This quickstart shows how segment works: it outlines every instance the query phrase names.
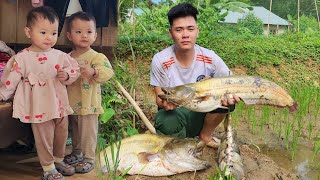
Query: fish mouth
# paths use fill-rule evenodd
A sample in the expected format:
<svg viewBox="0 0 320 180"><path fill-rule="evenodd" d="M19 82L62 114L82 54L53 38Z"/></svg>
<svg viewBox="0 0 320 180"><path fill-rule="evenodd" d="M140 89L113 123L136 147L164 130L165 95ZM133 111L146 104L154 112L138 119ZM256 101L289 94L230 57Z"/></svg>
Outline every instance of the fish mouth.
<svg viewBox="0 0 320 180"><path fill-rule="evenodd" d="M202 155L204 147L205 147L205 143L202 141L201 141L195 146L197 147L193 150L192 155L195 157L200 159Z"/></svg>
<svg viewBox="0 0 320 180"><path fill-rule="evenodd" d="M172 89L172 88L161 87L161 90L165 93L163 94L169 95L173 94Z"/></svg>

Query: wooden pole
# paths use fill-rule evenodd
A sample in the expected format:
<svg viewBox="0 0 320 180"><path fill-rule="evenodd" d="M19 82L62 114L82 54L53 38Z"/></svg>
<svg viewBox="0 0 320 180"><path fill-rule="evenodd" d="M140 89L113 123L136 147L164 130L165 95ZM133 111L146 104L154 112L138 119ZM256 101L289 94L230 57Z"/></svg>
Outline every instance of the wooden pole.
<svg viewBox="0 0 320 180"><path fill-rule="evenodd" d="M115 80L116 83L118 87L121 91L122 93L129 101L133 106L144 123L148 129L152 134L156 134L156 130L155 129L151 123L142 111L141 109L133 99L131 96L118 81Z"/></svg>
<svg viewBox="0 0 320 180"><path fill-rule="evenodd" d="M314 0L316 12L318 23L319 31L320 29L320 23L318 10L317 5L317 0Z"/></svg>
<svg viewBox="0 0 320 180"><path fill-rule="evenodd" d="M134 113L133 118L133 128L135 128L135 126L136 118L135 120L136 115ZM136 100L135 96L136 97L135 89L133 89L133 98L134 102Z"/></svg>
<svg viewBox="0 0 320 180"><path fill-rule="evenodd" d="M135 0L133 0L132 3L132 13L133 27L133 40L135 43Z"/></svg>
<svg viewBox="0 0 320 180"><path fill-rule="evenodd" d="M297 8L298 14L298 32L300 32L300 0L298 0L298 10Z"/></svg>
<svg viewBox="0 0 320 180"><path fill-rule="evenodd" d="M268 32L267 36L269 36L270 32L270 18L272 10L272 0L270 0L269 12L268 19L268 31L266 32Z"/></svg>

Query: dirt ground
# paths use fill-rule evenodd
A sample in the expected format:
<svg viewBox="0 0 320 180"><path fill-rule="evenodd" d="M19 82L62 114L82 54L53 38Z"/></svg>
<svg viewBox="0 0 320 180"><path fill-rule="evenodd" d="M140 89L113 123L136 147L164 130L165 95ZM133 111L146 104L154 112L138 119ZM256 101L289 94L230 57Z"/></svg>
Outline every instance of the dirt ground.
<svg viewBox="0 0 320 180"><path fill-rule="evenodd" d="M243 121L242 125L237 126L238 142L240 146L241 156L243 159L244 168L246 173L246 179L251 180L261 179L268 180L275 180L273 179L286 180L299 179L297 175L281 167L270 158L262 153L259 153L257 147L252 145L252 142L259 143L263 143L257 141L263 141L265 144L267 140L275 144L279 143L276 136L272 135L272 133L266 134L265 138L262 139L252 135L247 129L247 125ZM6 152L0 152L0 179L11 180L25 179L32 180L40 179L42 171L38 162L33 162L18 164L16 162L23 159L31 158L37 155L33 153L31 154L19 153L21 154ZM212 167L203 171L183 173L167 177L161 177L133 176L126 176L128 180L150 179L169 180L173 179L178 180L183 180L191 178L196 180L201 179L206 179L210 177L210 174L214 173L216 164L217 150L206 147L203 152L203 158L208 160L212 163ZM100 179L108 179L106 178L102 178L98 174L98 168L87 174L76 174L66 178L71 180ZM214 134L220 137L223 133L223 129L221 125ZM68 152L70 152L70 147L68 147Z"/></svg>

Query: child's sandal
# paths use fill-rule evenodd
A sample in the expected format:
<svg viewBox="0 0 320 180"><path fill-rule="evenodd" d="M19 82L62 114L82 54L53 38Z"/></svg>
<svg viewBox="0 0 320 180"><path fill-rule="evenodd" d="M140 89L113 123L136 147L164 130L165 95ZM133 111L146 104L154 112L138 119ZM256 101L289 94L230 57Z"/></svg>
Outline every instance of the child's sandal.
<svg viewBox="0 0 320 180"><path fill-rule="evenodd" d="M69 165L62 161L63 162L58 163L54 163L56 168L60 174L61 173L64 176L70 176L74 174L75 174L75 168Z"/></svg>
<svg viewBox="0 0 320 180"><path fill-rule="evenodd" d="M93 169L94 169L95 166L94 163L90 162L81 162L77 164L75 168L76 173L87 173L91 171Z"/></svg>
<svg viewBox="0 0 320 180"><path fill-rule="evenodd" d="M43 180L65 180L65 177L55 169L52 170L47 172L44 172L44 173L41 178Z"/></svg>
<svg viewBox="0 0 320 180"><path fill-rule="evenodd" d="M64 162L70 165L72 165L76 163L82 162L84 158L83 155L82 151L79 155L79 153L72 152L72 153L66 156L65 155Z"/></svg>

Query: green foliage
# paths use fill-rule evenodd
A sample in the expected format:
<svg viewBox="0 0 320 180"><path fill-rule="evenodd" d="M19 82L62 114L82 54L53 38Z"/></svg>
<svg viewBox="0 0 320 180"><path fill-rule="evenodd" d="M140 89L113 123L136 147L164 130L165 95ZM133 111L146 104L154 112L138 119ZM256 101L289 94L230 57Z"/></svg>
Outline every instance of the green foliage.
<svg viewBox="0 0 320 180"><path fill-rule="evenodd" d="M238 25L240 29L246 29L245 35L246 34L247 34L249 29L249 32L254 35L262 35L263 33L263 22L253 14L252 13L248 13L243 19L239 19L238 21Z"/></svg>
<svg viewBox="0 0 320 180"><path fill-rule="evenodd" d="M300 32L303 32L310 33L319 31L319 25L316 18L314 17L302 15L300 18ZM294 31L298 31L298 20L294 19L293 18L292 16L288 16L288 18L293 25L294 27Z"/></svg>
<svg viewBox="0 0 320 180"><path fill-rule="evenodd" d="M141 15L137 15L136 18L136 24L135 28L136 35L152 34L163 35L167 33L168 31L169 25L168 21L166 17L166 14L169 10L169 6L163 6L155 10L151 10L147 8L142 8L143 12L143 14ZM130 27L130 24L126 24L128 25L126 29Z"/></svg>
<svg viewBox="0 0 320 180"><path fill-rule="evenodd" d="M115 180L120 180L125 179L125 177L131 168L131 167L123 171L122 172L122 173L118 175L117 170L119 166L120 159L119 154L120 156L121 140L120 140L116 142L110 142L109 145L111 152L111 157L107 157L109 156L106 154L104 154L104 160L106 163L106 167L99 167L102 168L106 168L107 174L106 180L112 179ZM106 147L106 145L105 144L101 144L101 137L100 141L100 145L99 143L98 146L99 152L104 150ZM100 179L103 179L102 176L103 175L100 175ZM109 162L109 158L111 161L113 162ZM98 157L101 158L101 156ZM101 161L101 159L98 160ZM112 164L113 166L110 165Z"/></svg>
<svg viewBox="0 0 320 180"><path fill-rule="evenodd" d="M272 11L275 15L276 14L282 18L286 19L288 14L289 15L290 15L297 19L298 1L296 0L278 0L276 1L272 1ZM316 17L316 13L315 9L314 0L300 0L300 15L304 15L309 16ZM262 0L251 0L252 4L253 5L266 7L264 8L269 9L270 5L270 1ZM320 8L320 1L318 0L317 0L317 5L319 10Z"/></svg>
<svg viewBox="0 0 320 180"><path fill-rule="evenodd" d="M227 175L226 174L226 169L225 167L223 171L220 170L218 166L216 166L216 171L215 175L211 174L210 175L208 179L209 180L236 180L231 174Z"/></svg>
<svg viewBox="0 0 320 180"><path fill-rule="evenodd" d="M136 113L132 108L127 100L121 95L116 87L116 83L112 80L102 86L102 100L103 106L105 113L99 117L100 123L100 136L107 142L115 142L118 138L122 139L123 137L135 134L138 134L138 130L134 128L134 126L131 120ZM130 76L126 75L128 71L128 65L119 62L114 65L115 75L114 79L116 79L127 87L131 87L134 83L134 79Z"/></svg>
<svg viewBox="0 0 320 180"><path fill-rule="evenodd" d="M198 25L201 32L200 36L205 37L211 36L217 32L217 28L220 26L218 22L218 20L221 20L222 18L214 7L209 7L207 8L200 8L200 12L198 16Z"/></svg>
<svg viewBox="0 0 320 180"><path fill-rule="evenodd" d="M200 30L200 35L197 41L198 44L204 47L214 50L231 68L240 65L255 71L258 66L269 65L278 66L283 63L291 63L294 59L302 62L312 58L315 62L320 62L320 37L319 33L311 33L305 34L303 33L287 34L279 36L268 36L270 37L246 35L240 36L220 35L202 36ZM147 37L138 37L132 45L137 56L143 57L151 60L155 53L172 44L168 37L161 39L161 36L154 36L152 39ZM119 38L118 46L116 48L117 55L122 56L127 55L131 53L130 49L127 45L127 41L122 38Z"/></svg>

